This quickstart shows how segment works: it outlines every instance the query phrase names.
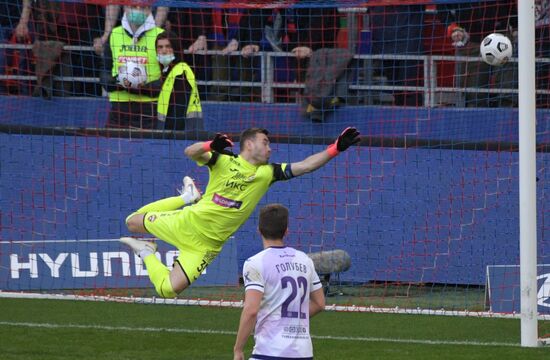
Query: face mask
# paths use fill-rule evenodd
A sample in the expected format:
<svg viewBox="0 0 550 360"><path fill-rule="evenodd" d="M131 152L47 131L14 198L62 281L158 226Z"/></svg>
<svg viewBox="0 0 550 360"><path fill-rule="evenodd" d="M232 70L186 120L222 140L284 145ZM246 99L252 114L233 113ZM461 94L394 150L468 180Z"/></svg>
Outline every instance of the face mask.
<svg viewBox="0 0 550 360"><path fill-rule="evenodd" d="M157 55L157 59L162 65L167 66L175 59L175 55L173 54L166 54L162 55Z"/></svg>
<svg viewBox="0 0 550 360"><path fill-rule="evenodd" d="M463 41L455 41L457 42L453 42L452 45L456 47L463 47L467 44Z"/></svg>
<svg viewBox="0 0 550 360"><path fill-rule="evenodd" d="M148 16L144 11L138 10L130 10L126 15L128 22L136 26L141 26L146 20Z"/></svg>
<svg viewBox="0 0 550 360"><path fill-rule="evenodd" d="M469 41L469 35L465 30L461 29L457 30L454 31L458 31L462 33L462 39L460 40L455 41L451 44L455 47L461 48L467 45Z"/></svg>

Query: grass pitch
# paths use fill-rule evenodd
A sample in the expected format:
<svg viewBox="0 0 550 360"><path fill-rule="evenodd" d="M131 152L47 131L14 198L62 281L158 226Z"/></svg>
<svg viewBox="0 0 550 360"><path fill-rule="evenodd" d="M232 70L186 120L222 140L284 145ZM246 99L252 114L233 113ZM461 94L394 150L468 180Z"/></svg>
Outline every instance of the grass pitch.
<svg viewBox="0 0 550 360"><path fill-rule="evenodd" d="M6 359L183 359L232 359L232 350L241 309L231 309L206 307L132 304L121 303L56 300L0 299L0 359ZM310 321L316 359L540 359L550 357L550 348L519 348L520 321L511 319L337 312L323 312ZM550 332L550 323L541 322L541 332ZM251 354L252 338L247 346L247 355Z"/></svg>

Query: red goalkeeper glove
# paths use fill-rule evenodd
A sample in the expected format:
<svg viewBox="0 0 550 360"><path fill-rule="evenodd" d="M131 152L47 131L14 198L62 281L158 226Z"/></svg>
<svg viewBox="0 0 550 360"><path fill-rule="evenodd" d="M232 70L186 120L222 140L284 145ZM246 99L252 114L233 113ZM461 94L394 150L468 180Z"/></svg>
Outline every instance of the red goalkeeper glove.
<svg viewBox="0 0 550 360"><path fill-rule="evenodd" d="M203 149L206 151L214 151L219 153L236 157L239 155L234 154L231 150L225 149L234 145L230 138L226 134L216 133L213 140L203 143Z"/></svg>
<svg viewBox="0 0 550 360"><path fill-rule="evenodd" d="M337 156L341 152L347 150L350 146L357 143L361 140L359 136L360 134L355 127L348 127L341 133L334 143L328 146L327 151L330 156L333 157Z"/></svg>

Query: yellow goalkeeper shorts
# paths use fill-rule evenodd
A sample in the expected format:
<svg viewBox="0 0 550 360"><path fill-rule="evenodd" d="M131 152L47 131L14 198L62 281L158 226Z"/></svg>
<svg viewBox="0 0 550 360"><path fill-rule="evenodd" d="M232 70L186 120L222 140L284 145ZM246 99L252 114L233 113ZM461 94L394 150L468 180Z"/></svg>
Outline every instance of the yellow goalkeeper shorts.
<svg viewBox="0 0 550 360"><path fill-rule="evenodd" d="M205 240L189 220L187 208L180 210L155 212L155 211L145 213L144 222L144 226L147 231L159 239L176 247L179 251L178 261L182 267L188 279L190 284L194 282L221 251L221 244L214 245L210 242Z"/></svg>

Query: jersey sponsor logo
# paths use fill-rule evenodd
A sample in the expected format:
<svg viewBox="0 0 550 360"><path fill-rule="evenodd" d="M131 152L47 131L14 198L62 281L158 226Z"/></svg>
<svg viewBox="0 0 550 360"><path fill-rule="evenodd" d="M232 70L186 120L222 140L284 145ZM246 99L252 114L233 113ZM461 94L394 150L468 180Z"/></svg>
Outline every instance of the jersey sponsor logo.
<svg viewBox="0 0 550 360"><path fill-rule="evenodd" d="M155 215L151 215L148 217L148 221L150 222L154 222L156 220L157 216Z"/></svg>
<svg viewBox="0 0 550 360"><path fill-rule="evenodd" d="M303 326L299 326L285 326L284 329L285 333L290 333L303 334L307 334L307 328Z"/></svg>
<svg viewBox="0 0 550 360"><path fill-rule="evenodd" d="M256 177L255 173L249 176L243 174L238 170L240 169L230 168L229 170L234 173L233 174L230 181L226 181L226 187L230 187L234 189L240 189L238 190L243 191L246 189L247 185L239 182L237 181L241 181L245 183L249 183L253 181Z"/></svg>
<svg viewBox="0 0 550 360"><path fill-rule="evenodd" d="M243 191L246 189L247 185L236 181L231 181L227 180L225 186L230 188L233 189L237 189L241 191Z"/></svg>
<svg viewBox="0 0 550 360"><path fill-rule="evenodd" d="M213 202L218 205L223 207L240 209L242 205L242 201L233 200L228 198L226 198L216 193L215 193L212 199Z"/></svg>
<svg viewBox="0 0 550 360"><path fill-rule="evenodd" d="M232 179L240 179L246 182L250 182L254 180L256 178L256 174L255 173L249 176L248 177L240 173L239 169L233 168L228 169L232 172L237 173L232 176Z"/></svg>
<svg viewBox="0 0 550 360"><path fill-rule="evenodd" d="M131 63L146 64L149 62L148 61L147 57L126 56L119 56L118 59L118 63L120 64Z"/></svg>
<svg viewBox="0 0 550 360"><path fill-rule="evenodd" d="M147 52L148 50L147 46L145 45L123 45L120 47L120 51L139 52Z"/></svg>
<svg viewBox="0 0 550 360"><path fill-rule="evenodd" d="M233 180L245 180L248 178L244 175L237 169L230 168L230 171L234 172L233 176L230 178Z"/></svg>

